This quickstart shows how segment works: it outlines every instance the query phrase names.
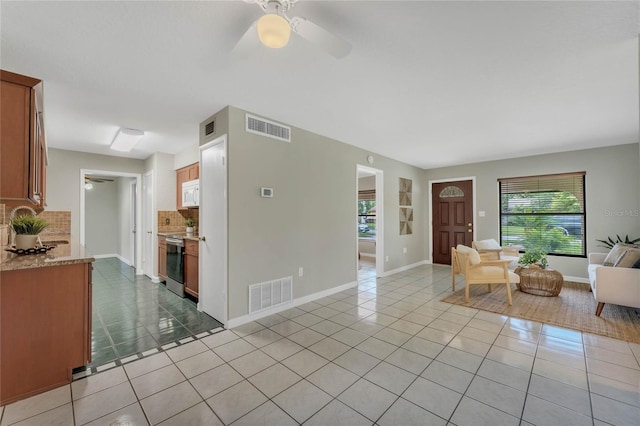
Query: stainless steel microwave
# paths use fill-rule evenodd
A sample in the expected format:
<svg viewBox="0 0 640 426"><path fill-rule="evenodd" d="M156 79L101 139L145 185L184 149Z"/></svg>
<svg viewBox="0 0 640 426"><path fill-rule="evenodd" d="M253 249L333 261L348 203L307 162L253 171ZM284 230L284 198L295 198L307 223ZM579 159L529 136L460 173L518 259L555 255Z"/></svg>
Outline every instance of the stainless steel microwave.
<svg viewBox="0 0 640 426"><path fill-rule="evenodd" d="M193 181L182 182L182 207L199 207L199 180L191 180Z"/></svg>

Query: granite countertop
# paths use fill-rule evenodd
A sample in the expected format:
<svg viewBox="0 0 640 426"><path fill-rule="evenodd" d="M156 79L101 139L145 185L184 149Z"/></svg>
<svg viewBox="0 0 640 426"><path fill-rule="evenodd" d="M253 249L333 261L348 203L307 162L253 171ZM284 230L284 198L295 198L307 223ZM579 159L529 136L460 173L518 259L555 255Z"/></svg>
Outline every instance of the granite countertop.
<svg viewBox="0 0 640 426"><path fill-rule="evenodd" d="M158 232L157 235L160 236L173 236L180 237L187 240L198 241L199 241L199 235L197 231L192 234L187 235L186 232Z"/></svg>
<svg viewBox="0 0 640 426"><path fill-rule="evenodd" d="M24 255L18 255L5 250L8 247L4 246L0 255L0 271L6 271L65 265L72 264L93 262L96 259L80 244L76 238L66 235L52 235L42 239L43 245L57 245L54 249L50 250L45 253Z"/></svg>

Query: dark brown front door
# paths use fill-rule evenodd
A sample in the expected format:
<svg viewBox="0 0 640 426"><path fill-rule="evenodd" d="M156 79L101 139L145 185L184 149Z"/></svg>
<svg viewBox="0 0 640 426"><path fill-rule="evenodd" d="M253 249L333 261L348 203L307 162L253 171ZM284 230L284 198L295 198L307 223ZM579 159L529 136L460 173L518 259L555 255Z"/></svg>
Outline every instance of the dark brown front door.
<svg viewBox="0 0 640 426"><path fill-rule="evenodd" d="M433 239L433 263L440 264L451 264L451 248L459 244L471 246L473 235L473 211L472 180L464 181L445 182L432 184Z"/></svg>

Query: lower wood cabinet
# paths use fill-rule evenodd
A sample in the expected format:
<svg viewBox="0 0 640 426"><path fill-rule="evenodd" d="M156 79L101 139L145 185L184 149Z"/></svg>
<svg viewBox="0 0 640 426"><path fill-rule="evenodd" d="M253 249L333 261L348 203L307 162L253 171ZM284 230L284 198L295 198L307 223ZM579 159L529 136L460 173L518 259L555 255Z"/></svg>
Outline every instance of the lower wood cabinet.
<svg viewBox="0 0 640 426"><path fill-rule="evenodd" d="M197 298L198 296L198 278L199 268L198 264L199 260L198 258L199 254L199 241L186 239L185 242L184 271L184 291L189 294Z"/></svg>
<svg viewBox="0 0 640 426"><path fill-rule="evenodd" d="M5 271L0 272L0 389L0 406L70 383L73 369L91 363L92 314L91 295L92 263L78 263L74 264Z"/></svg>
<svg viewBox="0 0 640 426"><path fill-rule="evenodd" d="M167 270L166 257L167 250L166 241L166 237L159 235L158 238L158 274L161 280L167 280L167 273L166 268Z"/></svg>

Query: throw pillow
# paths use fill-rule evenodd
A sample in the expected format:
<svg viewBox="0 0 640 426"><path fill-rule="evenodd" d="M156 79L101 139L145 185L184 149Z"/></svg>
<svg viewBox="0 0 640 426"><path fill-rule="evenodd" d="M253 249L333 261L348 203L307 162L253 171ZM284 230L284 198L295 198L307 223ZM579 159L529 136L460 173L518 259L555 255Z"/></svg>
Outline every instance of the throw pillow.
<svg viewBox="0 0 640 426"><path fill-rule="evenodd" d="M477 264L481 262L481 258L480 255L477 250L474 249L467 246L466 246L459 244L456 248L457 251L466 255L469 256L469 260L472 265L473 265Z"/></svg>
<svg viewBox="0 0 640 426"><path fill-rule="evenodd" d="M633 245L621 243L617 243L610 251L603 262L603 266L614 266L619 257L624 254L629 247L636 247Z"/></svg>
<svg viewBox="0 0 640 426"><path fill-rule="evenodd" d="M626 251L620 255L616 261L613 266L618 267L630 268L634 266L640 259L640 248L627 247Z"/></svg>
<svg viewBox="0 0 640 426"><path fill-rule="evenodd" d="M479 251L486 250L501 250L502 248L497 242L496 240L492 239L488 239L484 240L476 241L473 243L475 244L475 248Z"/></svg>

